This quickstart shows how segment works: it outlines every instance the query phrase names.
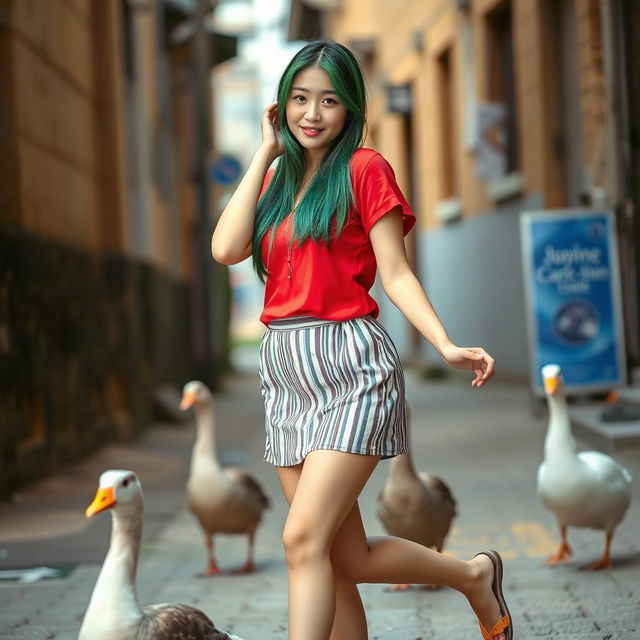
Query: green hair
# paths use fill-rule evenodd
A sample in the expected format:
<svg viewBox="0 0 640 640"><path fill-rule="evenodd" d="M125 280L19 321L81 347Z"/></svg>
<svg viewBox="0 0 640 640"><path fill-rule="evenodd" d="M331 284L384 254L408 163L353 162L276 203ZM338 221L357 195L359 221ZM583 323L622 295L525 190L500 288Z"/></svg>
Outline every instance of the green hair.
<svg viewBox="0 0 640 640"><path fill-rule="evenodd" d="M295 198L301 187L305 169L303 148L293 135L286 122L286 107L295 75L301 70L311 67L318 67L327 73L335 91L347 111L344 128L333 142L296 209L292 241L300 244L310 237L316 243L329 241L333 230L338 235L345 224L353 198L350 175L350 159L354 152L362 143L366 114L366 92L361 70L351 51L342 45L329 40L319 40L308 43L295 55L283 73L277 90L278 124L284 143L284 154L280 157L273 177L257 206L252 245L254 269L263 282L267 274L260 247L264 237L268 232L272 243L277 228L294 208Z"/></svg>

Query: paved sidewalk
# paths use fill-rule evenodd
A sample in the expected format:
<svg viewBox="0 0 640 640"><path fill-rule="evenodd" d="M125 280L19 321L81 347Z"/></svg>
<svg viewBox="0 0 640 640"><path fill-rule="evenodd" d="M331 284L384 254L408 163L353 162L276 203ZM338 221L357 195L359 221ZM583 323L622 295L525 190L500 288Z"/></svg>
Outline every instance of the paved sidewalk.
<svg viewBox="0 0 640 640"><path fill-rule="evenodd" d="M107 546L110 519L106 514L86 522L82 512L93 496L99 474L106 468L132 468L139 473L145 490L145 532L138 574L140 602L185 601L203 609L218 625L249 640L286 639L286 575L279 537L286 510L273 470L262 460L262 408L255 375L230 378L225 393L217 395L219 442L224 464L239 464L258 476L274 502L257 536L257 573L250 576L225 576L199 580L192 575L204 567L204 550L194 520L184 508L183 495L193 431L191 424L154 426L136 443L108 446L86 461L24 491L18 504L0 504L0 567L75 565L67 577L25 585L0 581L0 640L29 638L71 640L76 635ZM539 566L542 559L554 550L558 540L552 516L539 504L535 494L535 473L540 462L546 422L529 417L527 389L494 382L479 391L458 382L421 382L409 376L408 393L412 408L412 442L416 467L444 477L459 501L459 514L446 551L464 558L486 547L498 548L506 560L506 594L514 617L517 639L561 638L569 640L630 640L640 638L640 447L616 455L634 474L635 500L613 543L614 570L597 573L581 571L579 567L600 557L604 536L597 532L569 531L576 564L553 570ZM387 593L381 585L362 585L361 590L367 611L371 639L421 640L429 638L480 639L474 617L463 598L449 589ZM360 505L369 534L383 533L375 517L375 499L389 466L382 462L362 494ZM229 569L243 564L247 545L242 538L220 536L216 546L221 565Z"/></svg>

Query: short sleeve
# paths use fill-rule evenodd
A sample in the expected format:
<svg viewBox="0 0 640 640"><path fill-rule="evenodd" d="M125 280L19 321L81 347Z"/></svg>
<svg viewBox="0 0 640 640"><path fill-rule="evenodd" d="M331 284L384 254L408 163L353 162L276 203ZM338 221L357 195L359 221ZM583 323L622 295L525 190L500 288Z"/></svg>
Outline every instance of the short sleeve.
<svg viewBox="0 0 640 640"><path fill-rule="evenodd" d="M374 225L387 213L396 207L400 206L403 224L403 232L405 236L409 233L415 223L415 216L397 183L392 167L380 154L374 153L359 170L355 169L353 179L354 194L356 210L361 219L365 232L368 234Z"/></svg>

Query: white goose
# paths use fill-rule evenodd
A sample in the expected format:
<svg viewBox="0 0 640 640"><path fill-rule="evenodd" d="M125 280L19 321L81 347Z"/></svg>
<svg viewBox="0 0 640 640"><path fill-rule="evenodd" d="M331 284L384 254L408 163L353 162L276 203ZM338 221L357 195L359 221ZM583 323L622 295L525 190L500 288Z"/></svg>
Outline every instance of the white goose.
<svg viewBox="0 0 640 640"><path fill-rule="evenodd" d="M594 451L576 453L576 444L571 432L569 415L564 392L560 367L554 363L542 367L542 374L549 407L549 422L544 448L544 461L539 467L537 481L538 493L544 505L555 514L561 532L561 542L557 552L545 562L552 566L569 560L571 550L567 543L566 532L568 527L592 528L606 533L604 553L601 559L586 567L592 569L611 568L610 547L614 531L623 519L631 501L631 476L628 470L620 465L610 456Z"/></svg>
<svg viewBox="0 0 640 640"><path fill-rule="evenodd" d="M140 607L136 591L137 564L143 523L143 497L142 488L135 472L124 470L108 470L100 476L98 491L93 501L86 511L87 518L109 509L112 515L112 528L110 546L91 597L79 634L79 640L173 640L180 638L195 640L242 640L237 636L228 634L216 628L212 621L200 610L185 604L159 604Z"/></svg>
<svg viewBox="0 0 640 640"><path fill-rule="evenodd" d="M244 534L248 536L248 554L246 564L235 573L248 573L255 570L253 554L255 533L264 511L269 505L269 500L258 482L248 473L236 468L222 468L216 454L215 418L213 397L206 385L199 381L191 381L184 386L180 408L185 410L193 406L196 419L196 439L192 452L190 473L187 488L188 506L198 520L204 534L207 553L207 566L202 575L214 575L222 572L216 562L213 549L213 536L218 533L233 534Z"/></svg>
<svg viewBox="0 0 640 640"><path fill-rule="evenodd" d="M416 472L410 453L395 456L391 461L389 474L378 498L377 515L388 534L410 540L442 552L445 541L456 513L456 501L449 487L439 478L424 472ZM390 588L395 591L410 588L405 584L397 584ZM423 585L427 588L434 588L434 585Z"/></svg>

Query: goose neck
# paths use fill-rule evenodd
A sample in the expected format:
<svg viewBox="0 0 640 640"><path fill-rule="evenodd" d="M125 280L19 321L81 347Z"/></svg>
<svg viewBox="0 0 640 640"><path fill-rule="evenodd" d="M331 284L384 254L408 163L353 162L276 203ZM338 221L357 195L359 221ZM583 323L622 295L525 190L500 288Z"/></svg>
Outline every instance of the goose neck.
<svg viewBox="0 0 640 640"><path fill-rule="evenodd" d="M196 425L196 440L195 447L200 451L207 451L211 452L215 455L217 453L216 446L215 419L214 411L212 405L201 405L196 407L195 411Z"/></svg>
<svg viewBox="0 0 640 640"><path fill-rule="evenodd" d="M120 611L123 607L130 612L142 614L137 598L136 583L137 566L142 530L142 512L132 517L128 516L123 517L112 511L112 529L109 549L96 583L87 614L109 610L113 607Z"/></svg>
<svg viewBox="0 0 640 640"><path fill-rule="evenodd" d="M575 440L571 432L570 421L567 402L565 396L549 396L549 425L545 442L545 454L552 457L556 454L561 454L569 451L575 454Z"/></svg>
<svg viewBox="0 0 640 640"><path fill-rule="evenodd" d="M412 459L409 453L405 453L396 456L392 459L391 464L390 473L392 477L397 478L412 476L416 476L416 474Z"/></svg>

